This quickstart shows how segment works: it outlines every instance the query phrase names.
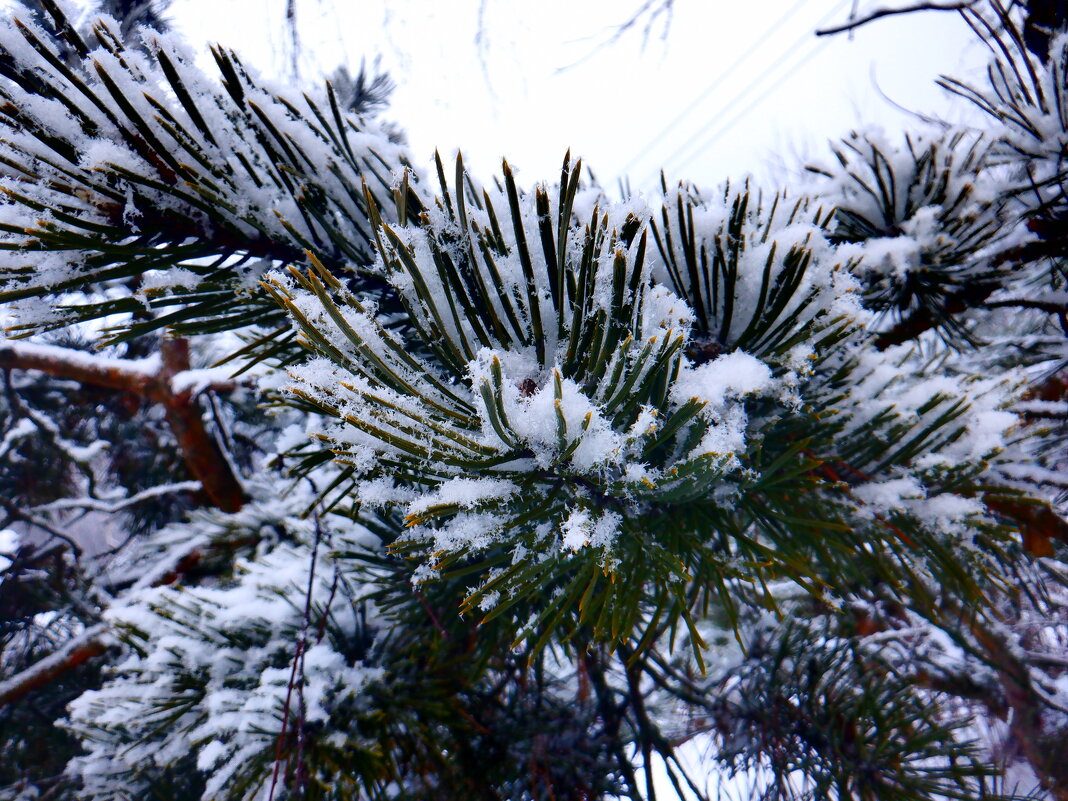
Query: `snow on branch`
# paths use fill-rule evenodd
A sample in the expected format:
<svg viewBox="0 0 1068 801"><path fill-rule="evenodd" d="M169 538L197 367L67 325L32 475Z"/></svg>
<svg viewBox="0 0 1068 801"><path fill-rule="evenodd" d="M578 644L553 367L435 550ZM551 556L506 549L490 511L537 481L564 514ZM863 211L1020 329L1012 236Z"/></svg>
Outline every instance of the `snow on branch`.
<svg viewBox="0 0 1068 801"><path fill-rule="evenodd" d="M39 371L57 378L71 380L85 384L143 395L149 395L151 385L161 366L159 355L135 360L105 357L57 346L12 340L0 341L0 367Z"/></svg>
<svg viewBox="0 0 1068 801"><path fill-rule="evenodd" d="M900 7L881 7L861 16L857 17L852 15L846 23L826 28L818 29L815 35L820 36L831 35L853 30L877 19L889 16L924 11L961 11L974 6L977 0L962 0L958 2L941 3L937 2L922 2Z"/></svg>
<svg viewBox="0 0 1068 801"><path fill-rule="evenodd" d="M145 359L129 360L105 357L50 345L12 341L0 341L0 367L40 371L57 378L133 393L162 406L188 468L215 506L226 511L236 511L244 504L244 490L215 440L206 429L196 394L206 389L229 390L237 387L237 382L223 378L216 370L190 370L188 341L181 339L164 339L159 354Z"/></svg>
<svg viewBox="0 0 1068 801"><path fill-rule="evenodd" d="M56 378L76 381L84 384L153 397L164 391L176 394L210 391L223 392L231 391L245 383L231 378L225 368L183 369L169 375L169 388L159 385L162 364L159 354L140 359L126 359L102 356L59 346L14 340L0 341L0 368L11 368L40 371Z"/></svg>
<svg viewBox="0 0 1068 801"><path fill-rule="evenodd" d="M104 624L98 624L87 629L81 634L68 641L63 647L33 664L24 670L0 683L0 706L15 702L34 690L47 684L53 680L105 651L108 647L107 628Z"/></svg>

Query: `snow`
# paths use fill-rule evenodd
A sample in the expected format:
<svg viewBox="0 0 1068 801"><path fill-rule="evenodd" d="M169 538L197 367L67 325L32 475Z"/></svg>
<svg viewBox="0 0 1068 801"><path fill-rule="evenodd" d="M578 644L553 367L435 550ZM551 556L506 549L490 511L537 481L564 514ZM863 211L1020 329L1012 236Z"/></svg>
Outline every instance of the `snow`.
<svg viewBox="0 0 1068 801"><path fill-rule="evenodd" d="M573 552L588 547L607 551L619 534L623 518L615 512L605 511L596 516L585 510L572 510L561 526L561 548Z"/></svg>
<svg viewBox="0 0 1068 801"><path fill-rule="evenodd" d="M455 506L461 509L470 509L486 503L511 498L519 489L516 485L508 481L496 479L479 479L457 477L449 480L439 485L433 494L422 496L408 505L407 510L409 516L416 516L436 506Z"/></svg>
<svg viewBox="0 0 1068 801"><path fill-rule="evenodd" d="M0 574L12 564L12 559L8 558L14 556L19 547L20 541L19 535L14 531L10 529L2 529L0 532Z"/></svg>
<svg viewBox="0 0 1068 801"><path fill-rule="evenodd" d="M4 529L0 531L0 554L7 555L12 555L18 550L20 543L20 537L13 529Z"/></svg>
<svg viewBox="0 0 1068 801"><path fill-rule="evenodd" d="M405 155L373 121L356 131L326 131L310 110L323 96L280 93L251 73L241 76L242 104L195 66L187 48L171 36L150 41L148 53L93 53L160 143L160 159L207 160L161 189L159 168L131 149L111 120L126 115L86 63L87 84L104 109L79 96L90 126L46 98L27 98L19 111L77 154L76 164L12 121L1 122L0 155L13 165L2 186L28 198L0 204L1 243L17 257L0 279L42 294L2 319L40 327L103 299L136 301L149 310L187 302L209 283L235 291L235 305L265 276L313 353L283 372L269 359L247 381L273 403L284 386L302 406L278 412L276 431L262 434L247 504L234 515L202 508L130 545L111 577L123 589L104 614L108 629L128 645L100 687L73 701L67 725L87 749L71 766L91 798L145 793L138 769L192 755L207 781L204 798L223 797L243 782L265 788L283 722L327 732L316 744L346 754L362 746L361 715L378 716L375 690L391 681L385 632L401 623L373 601L388 580L433 581L450 557L503 559L472 577L484 613L515 601L518 584L489 587L518 564L544 566L557 600L577 568L622 578L651 547L649 591L668 581L680 587L693 563L764 624L810 591L786 583L797 555L772 548L753 558L777 533L753 511L770 498L787 522L793 506L826 499L830 523L867 536L864 558L893 553L917 584L945 599L956 590L940 580L940 554L953 553L965 574L984 577L998 566L995 521L982 501L990 486L1050 496L1066 486L1058 457L1035 456L1058 441L1021 423L1020 414L1061 415L1064 402L1020 400L1026 379L1050 366L1038 360L1017 371L949 351L935 337L880 351L873 346L874 314L862 306L864 287L900 284L968 242L948 217L951 206L918 179L922 152L968 225L987 226L1002 190L974 168L986 155L987 140L970 134L925 133L898 145L879 132L856 134L838 146L845 162L818 185L819 198L766 195L749 183L703 192L687 184L665 198L614 200L592 183L577 192L573 218L557 226L559 187L518 188L515 220L508 191L476 183L465 227L403 166ZM243 238L321 252L337 277L368 270L389 281L405 312L334 285L280 273L269 259L199 259L141 272L139 283L98 278L88 271L108 247L135 248L139 224L163 210L232 247ZM875 610L890 627L860 642L882 658L967 674L981 668L960 638L908 609L887 617L880 591L828 573L836 558L811 551L827 608ZM423 219L391 221L372 257L369 224L353 195L380 150L386 185L411 186L428 204ZM0 348L26 360L142 382L160 374L160 358L123 359L31 342L0 343ZM1038 663L1060 644L1049 609L996 610L1010 655ZM33 509L56 520L86 512L116 515L146 499L200 488L179 480L132 492L107 487L92 498L60 498ZM45 434L88 474L105 459L105 443L65 440L55 422L29 412L3 432L0 458L31 436ZM395 535L416 552L394 570L381 567L382 543L358 522L375 511L405 520ZM877 224L863 243L840 244L820 223L822 200ZM175 394L245 389L227 366L183 371L170 379ZM211 135L202 134L155 63L152 52L168 53L196 98ZM4 20L0 46L51 86L64 81ZM225 559L232 570L183 586L157 586L192 556ZM669 268L685 256L675 211L692 213L693 250L717 266L703 277ZM67 211L83 221L96 250L27 247L51 229L70 236ZM1063 121L1042 120L1042 136L1026 154L1046 170L1063 147ZM728 515L737 529L701 522L682 533L709 538L678 552L671 524ZM710 636L709 664L726 671L748 655ZM956 281L994 262L992 249L944 265ZM870 189L880 170L876 150L900 179L882 201ZM589 269L584 287L552 286L550 265L558 256L572 278ZM1034 669L1035 685L1057 699L1068 695L1065 678ZM297 459L327 450L335 457L297 477L285 472ZM553 242L545 248L535 196L547 192ZM20 535L0 530L0 570L9 565ZM174 135L145 95L158 100L193 139ZM527 598L530 635L547 600L536 587ZM696 630L728 639L714 620L701 618ZM339 507L316 519L328 486ZM489 201L500 220L502 242L490 235ZM1009 225L986 243L1026 236ZM407 324L421 327L427 341L410 342ZM1040 293L1055 305L1068 296L1059 289ZM638 230L629 246L619 236L624 227ZM47 670L63 649L30 670ZM315 197L321 216L302 215ZM331 136L347 136L353 156Z"/></svg>
<svg viewBox="0 0 1068 801"><path fill-rule="evenodd" d="M764 392L773 386L772 372L767 364L741 351L735 351L718 357L712 361L682 373L672 389L675 402L681 404L692 398L704 402L717 409L723 406L726 400Z"/></svg>

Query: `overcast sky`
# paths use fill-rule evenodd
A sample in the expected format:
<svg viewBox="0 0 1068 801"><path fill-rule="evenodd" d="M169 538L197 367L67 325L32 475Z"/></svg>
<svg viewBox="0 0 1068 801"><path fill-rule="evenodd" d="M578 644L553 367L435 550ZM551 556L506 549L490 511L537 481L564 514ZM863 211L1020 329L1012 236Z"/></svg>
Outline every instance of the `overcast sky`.
<svg viewBox="0 0 1068 801"><path fill-rule="evenodd" d="M311 78L344 63L357 68L361 59L378 59L398 83L389 115L407 130L415 158L426 163L436 146L445 154L462 147L467 163L483 176L496 169L505 155L527 182L554 176L566 149L582 155L606 185L627 174L636 188L651 188L661 167L672 180L685 177L707 185L751 171L774 178L809 155L824 155L827 141L861 124L877 123L892 131L916 124L878 93L910 109L949 117L960 115L933 82L938 73L962 74L983 61L982 52L957 14L932 12L882 19L848 36L817 38L811 34L818 25L847 18L851 0L757 0L747 3L714 0L678 0L666 32L658 19L644 45L641 25L611 45L605 43L613 28L640 5L640 0L544 0L520 3L501 0L437 3L421 0L298 0L303 77ZM236 48L263 71L283 77L291 72L283 0L176 0L169 15L193 42L218 41Z"/></svg>

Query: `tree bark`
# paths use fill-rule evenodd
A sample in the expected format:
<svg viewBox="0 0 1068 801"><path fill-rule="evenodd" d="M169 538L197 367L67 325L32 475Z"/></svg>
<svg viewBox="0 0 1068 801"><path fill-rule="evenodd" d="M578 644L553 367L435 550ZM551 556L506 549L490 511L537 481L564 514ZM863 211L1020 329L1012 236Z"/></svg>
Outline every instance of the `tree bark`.
<svg viewBox="0 0 1068 801"><path fill-rule="evenodd" d="M34 690L47 684L90 659L103 653L108 648L105 640L107 628L103 623L92 627L71 640L58 650L39 660L18 674L0 683L0 707L18 700Z"/></svg>
<svg viewBox="0 0 1068 801"><path fill-rule="evenodd" d="M188 340L175 338L162 340L159 357L136 360L107 358L59 347L14 341L0 341L0 368L36 370L58 378L129 393L161 405L190 474L199 482L212 505L227 512L234 512L241 508L246 500L244 491L230 464L205 426L201 410L191 387L177 391L175 378L190 369Z"/></svg>

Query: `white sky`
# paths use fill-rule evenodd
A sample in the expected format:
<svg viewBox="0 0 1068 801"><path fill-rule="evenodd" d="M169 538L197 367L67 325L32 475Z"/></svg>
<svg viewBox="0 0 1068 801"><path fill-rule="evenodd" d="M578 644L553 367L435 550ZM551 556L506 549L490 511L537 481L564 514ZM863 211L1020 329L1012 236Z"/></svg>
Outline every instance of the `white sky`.
<svg viewBox="0 0 1068 801"><path fill-rule="evenodd" d="M706 186L750 172L777 180L808 157L825 155L827 142L862 124L876 123L894 131L916 124L880 96L874 85L902 106L944 117L959 117L961 105L933 85L939 73L959 74L986 59L957 14L933 12L881 19L855 33L817 39L811 32L822 23L845 20L851 0L679 0L665 37L657 24L644 48L639 28L612 45L597 46L640 5L640 0L570 0L434 2L427 0L297 0L303 50L301 75L310 79L346 62L352 69L377 57L398 84L388 116L406 129L416 161L426 166L436 146L447 157L460 147L469 167L485 179L498 170L503 155L520 171L523 183L556 178L565 150L581 155L607 187L628 174L633 188L652 189L662 167L671 181L684 177ZM291 76L283 0L175 0L169 15L192 42L218 41L239 50L249 64L278 77ZM482 48L475 42L480 29L485 34Z"/></svg>

